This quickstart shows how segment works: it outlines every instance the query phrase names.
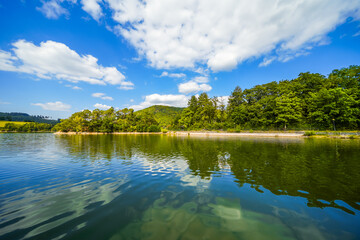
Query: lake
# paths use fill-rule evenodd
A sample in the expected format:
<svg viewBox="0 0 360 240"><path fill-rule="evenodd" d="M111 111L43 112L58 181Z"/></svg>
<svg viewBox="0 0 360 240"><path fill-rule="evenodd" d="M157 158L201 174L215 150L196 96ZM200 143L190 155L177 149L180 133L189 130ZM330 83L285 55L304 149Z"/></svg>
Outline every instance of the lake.
<svg viewBox="0 0 360 240"><path fill-rule="evenodd" d="M204 239L360 239L360 140L348 140L292 138L174 137L163 135L56 135L47 133L41 134L10 134L0 134L0 239Z"/></svg>

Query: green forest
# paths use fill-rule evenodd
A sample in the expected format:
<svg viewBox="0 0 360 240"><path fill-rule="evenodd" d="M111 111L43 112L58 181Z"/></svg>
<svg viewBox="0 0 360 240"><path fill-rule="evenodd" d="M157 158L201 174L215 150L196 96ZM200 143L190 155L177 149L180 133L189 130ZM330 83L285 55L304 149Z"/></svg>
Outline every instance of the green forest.
<svg viewBox="0 0 360 240"><path fill-rule="evenodd" d="M317 73L300 73L298 77L292 80L286 80L259 85L252 88L243 90L239 87L235 88L229 97L227 106L219 102L216 97L209 98L207 94L203 93L198 97L192 96L187 107L182 113L180 117L174 121L173 127L177 129L185 129L189 130L204 129L227 129L232 128L241 130L244 129L275 130L297 129L306 130L310 129L319 130L355 130L360 128L360 66L350 66L350 67L332 71L327 77Z"/></svg>
<svg viewBox="0 0 360 240"><path fill-rule="evenodd" d="M83 111L74 113L70 118L62 120L59 124L55 125L53 130L57 131L68 132L102 132L106 133L115 132L160 132L161 130L158 121L157 122L153 114L147 112L143 112L135 113L133 109L127 109L127 108L117 111L112 107L111 109L105 110L96 109L92 111L88 110L83 110Z"/></svg>
<svg viewBox="0 0 360 240"><path fill-rule="evenodd" d="M198 96L192 96L188 102L188 106L184 109L164 106L154 106L136 112L132 109L116 110L112 108L105 110L96 109L92 111L86 110L72 114L68 119L62 119L60 123L56 124L52 130L66 132L158 132L162 129L169 130L222 130L226 131L259 130L360 130L360 66L350 66L339 70L333 70L327 77L317 73L300 73L298 77L292 80L284 80L255 86L249 89L243 89L236 87L230 94L228 103L220 102L217 97L210 98L206 93L202 93Z"/></svg>

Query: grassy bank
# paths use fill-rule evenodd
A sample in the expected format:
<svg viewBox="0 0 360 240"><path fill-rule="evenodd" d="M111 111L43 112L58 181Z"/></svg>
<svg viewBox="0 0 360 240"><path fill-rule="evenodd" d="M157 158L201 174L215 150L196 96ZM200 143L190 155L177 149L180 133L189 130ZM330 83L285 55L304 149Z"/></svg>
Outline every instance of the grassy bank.
<svg viewBox="0 0 360 240"><path fill-rule="evenodd" d="M23 122L9 121L0 121L0 128L5 127L5 126L7 123L19 125L23 125L27 123L28 122Z"/></svg>

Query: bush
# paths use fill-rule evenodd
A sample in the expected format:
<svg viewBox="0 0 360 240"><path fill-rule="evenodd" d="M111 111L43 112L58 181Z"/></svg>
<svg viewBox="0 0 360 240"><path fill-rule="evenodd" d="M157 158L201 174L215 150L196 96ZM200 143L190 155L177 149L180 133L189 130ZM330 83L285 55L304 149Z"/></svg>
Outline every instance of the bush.
<svg viewBox="0 0 360 240"><path fill-rule="evenodd" d="M306 131L304 134L304 136L311 136L315 135L315 132L311 131Z"/></svg>
<svg viewBox="0 0 360 240"><path fill-rule="evenodd" d="M151 125L148 130L148 132L161 132L161 128L160 127L155 125Z"/></svg>

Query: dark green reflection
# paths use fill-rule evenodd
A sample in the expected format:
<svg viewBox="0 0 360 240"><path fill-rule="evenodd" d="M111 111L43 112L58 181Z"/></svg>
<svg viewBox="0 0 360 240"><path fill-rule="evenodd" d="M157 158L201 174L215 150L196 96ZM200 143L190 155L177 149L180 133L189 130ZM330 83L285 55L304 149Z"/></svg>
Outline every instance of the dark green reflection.
<svg viewBox="0 0 360 240"><path fill-rule="evenodd" d="M56 141L78 159L85 158L93 160L100 159L106 159L110 161L117 158L128 159L137 154L146 157L146 161L156 162L163 161L171 161L176 158L182 157L187 163L191 173L206 179L210 178L213 174L220 176L225 173L228 166L240 188L245 183L249 184L261 193L261 188L267 189L273 193L279 195L299 196L307 198L309 207L333 207L341 209L349 213L354 214L350 207L337 201L342 201L355 209L360 210L360 141L354 140L306 139L248 139L238 138L234 139L174 137L159 135L93 135L89 136L77 135L75 136L58 136Z"/></svg>

